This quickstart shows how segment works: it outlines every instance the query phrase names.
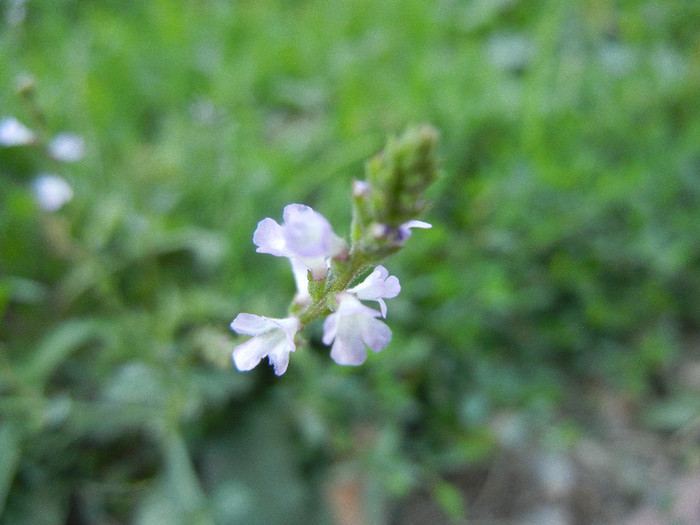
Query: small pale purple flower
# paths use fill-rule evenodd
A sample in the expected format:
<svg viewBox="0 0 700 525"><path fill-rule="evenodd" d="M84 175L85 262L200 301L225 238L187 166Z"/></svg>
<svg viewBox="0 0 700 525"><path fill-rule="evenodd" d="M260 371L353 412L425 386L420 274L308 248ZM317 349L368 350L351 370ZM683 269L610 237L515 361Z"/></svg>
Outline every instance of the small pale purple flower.
<svg viewBox="0 0 700 525"><path fill-rule="evenodd" d="M34 133L27 127L14 117L6 117L0 120L0 145L7 147L25 145L33 143L36 138Z"/></svg>
<svg viewBox="0 0 700 525"><path fill-rule="evenodd" d="M393 298L399 294L401 287L398 278L394 276L390 276L388 270L384 267L380 265L360 284L346 291L352 293L362 300L375 300L379 303L382 317L386 319L386 314L387 308L384 299Z"/></svg>
<svg viewBox="0 0 700 525"><path fill-rule="evenodd" d="M327 276L329 258L342 256L347 250L347 245L343 239L335 235L329 222L319 213L307 206L298 204L290 204L284 208L283 216L284 222L282 226L269 217L260 221L254 234L253 241L258 247L256 251L260 253L267 253L277 256L293 258L299 261L311 271L314 280L322 280Z"/></svg>
<svg viewBox="0 0 700 525"><path fill-rule="evenodd" d="M365 360L367 355L366 346L375 352L379 352L387 346L391 339L391 331L388 326L378 319L380 312L363 305L355 295L347 293L341 293L336 297L339 304L338 310L327 317L324 322L323 343L329 346L332 342L331 358L341 365L361 365Z"/></svg>
<svg viewBox="0 0 700 525"><path fill-rule="evenodd" d="M73 190L66 180L59 176L54 174L41 174L34 179L32 186L34 196L37 203L43 210L51 212L59 210L65 204L72 200L73 196Z"/></svg>
<svg viewBox="0 0 700 525"><path fill-rule="evenodd" d="M255 367L267 355L270 364L274 366L275 374L280 376L286 371L289 361L289 354L296 349L294 341L295 334L300 328L300 321L294 316L282 319L271 318L245 313L240 313L231 324L231 329L241 334L253 336L250 340L235 347L233 351L233 361L239 371L248 371Z"/></svg>

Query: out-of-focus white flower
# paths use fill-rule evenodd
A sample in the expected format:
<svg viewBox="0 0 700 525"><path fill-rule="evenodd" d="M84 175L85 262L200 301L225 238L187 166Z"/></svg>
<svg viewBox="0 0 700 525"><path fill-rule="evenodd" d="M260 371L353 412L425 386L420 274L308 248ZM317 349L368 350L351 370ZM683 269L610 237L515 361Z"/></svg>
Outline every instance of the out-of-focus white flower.
<svg viewBox="0 0 700 525"><path fill-rule="evenodd" d="M362 300L375 300L379 302L382 317L386 318L386 304L383 299L396 297L400 293L401 287L398 278L394 276L390 276L388 270L384 267L380 265L360 284L346 291L352 293Z"/></svg>
<svg viewBox="0 0 700 525"><path fill-rule="evenodd" d="M67 181L61 177L55 174L41 174L36 177L33 182L32 187L35 199L38 204L43 210L51 212L58 210L73 198L73 190Z"/></svg>
<svg viewBox="0 0 700 525"><path fill-rule="evenodd" d="M81 160L85 153L85 142L83 138L77 134L66 132L62 132L55 135L48 145L48 149L50 156L56 160L64 162L75 162Z"/></svg>
<svg viewBox="0 0 700 525"><path fill-rule="evenodd" d="M0 122L0 145L7 147L25 145L33 143L36 138L34 133L27 127L14 117L5 117Z"/></svg>
<svg viewBox="0 0 700 525"><path fill-rule="evenodd" d="M323 343L329 346L332 342L331 358L341 365L361 365L367 357L366 346L375 352L379 352L388 345L391 339L391 331L388 326L378 319L380 312L363 305L355 295L348 293L339 293L337 299L339 305L338 310L327 317L324 322Z"/></svg>
<svg viewBox="0 0 700 525"><path fill-rule="evenodd" d="M495 33L486 43L486 50L487 58L496 66L504 70L517 72L525 69L531 62L536 50L532 41L526 36L522 34L512 33Z"/></svg>
<svg viewBox="0 0 700 525"><path fill-rule="evenodd" d="M26 16L26 0L9 0L6 15L6 20L8 24L12 26L16 26L20 24L25 20Z"/></svg>
<svg viewBox="0 0 700 525"><path fill-rule="evenodd" d="M371 188L370 184L368 182L360 180L356 180L353 182L352 193L352 197L364 197L368 196Z"/></svg>
<svg viewBox="0 0 700 525"><path fill-rule="evenodd" d="M245 313L240 313L231 324L232 329L241 334L253 336L250 340L235 347L232 356L237 369L241 371L248 371L255 367L267 355L270 364L274 366L275 374L280 376L286 371L289 361L289 354L295 350L294 336L301 326L299 320L293 316L282 319L271 318Z"/></svg>
<svg viewBox="0 0 700 525"><path fill-rule="evenodd" d="M327 275L329 258L341 255L348 250L345 241L334 233L330 224L325 217L308 206L297 204L291 204L284 207L283 218L285 222L281 225L269 217L259 222L252 241L257 247L257 252L296 259L306 266L311 272L314 280L323 280Z"/></svg>

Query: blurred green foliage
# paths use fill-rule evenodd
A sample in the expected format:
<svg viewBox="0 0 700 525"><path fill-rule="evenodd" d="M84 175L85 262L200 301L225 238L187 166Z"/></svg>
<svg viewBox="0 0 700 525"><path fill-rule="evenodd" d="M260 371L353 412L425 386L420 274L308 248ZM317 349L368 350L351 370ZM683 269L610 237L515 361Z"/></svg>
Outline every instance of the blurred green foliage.
<svg viewBox="0 0 700 525"><path fill-rule="evenodd" d="M0 4L0 117L12 115L38 132L74 131L86 139L88 155L78 163L59 166L29 146L0 149L0 521L7 523L325 523L332 519L323 497L338 471L365 479L367 505L376 523L386 516L387 502L427 483L448 515L456 519L464 512L458 494L439 474L488 457L503 440L520 440L546 426L564 438L579 433L588 409L582 386L618 389L633 400L658 400L647 421L671 430L693 415L698 398L678 386L676 369L700 321L700 3L692 0L532 2L512 0L367 1L199 0L6 1ZM239 311L282 316L294 289L286 264L255 252L251 240L257 221L269 216L278 219L285 203L307 203L328 217L341 235L349 233L350 183L389 135L424 120L440 129L444 175L432 194L431 231L417 233L387 267L402 280L402 294L389 305L392 344L358 370L339 367L329 359L318 329L312 347L294 353L287 375L277 380L266 365L244 375L231 368L230 351L238 341L227 325ZM41 171L58 172L71 183L76 197L57 213L42 212L31 197L31 178ZM35 79L35 106L28 105L13 87L27 73Z"/></svg>

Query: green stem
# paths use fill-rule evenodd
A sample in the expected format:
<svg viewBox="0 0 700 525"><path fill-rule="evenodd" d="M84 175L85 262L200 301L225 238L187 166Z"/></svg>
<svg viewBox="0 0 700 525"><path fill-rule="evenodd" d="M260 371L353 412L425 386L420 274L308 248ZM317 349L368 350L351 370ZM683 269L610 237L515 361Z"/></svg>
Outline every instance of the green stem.
<svg viewBox="0 0 700 525"><path fill-rule="evenodd" d="M337 294L347 289L350 283L365 271L372 265L364 254L360 252L352 252L345 263L336 263L332 265L323 294L299 312L298 317L303 327L304 326L316 319L327 315L331 313L335 310L335 298Z"/></svg>

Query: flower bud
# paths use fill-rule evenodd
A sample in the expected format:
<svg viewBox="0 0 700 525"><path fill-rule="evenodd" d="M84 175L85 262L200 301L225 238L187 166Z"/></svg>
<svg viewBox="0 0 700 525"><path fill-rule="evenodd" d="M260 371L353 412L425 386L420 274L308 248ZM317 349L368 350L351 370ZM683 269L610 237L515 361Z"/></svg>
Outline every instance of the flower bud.
<svg viewBox="0 0 700 525"><path fill-rule="evenodd" d="M409 236L411 227L422 227L413 222L428 206L424 196L426 188L438 177L438 164L436 158L437 131L431 126L425 125L410 129L400 137L389 140L385 150L371 159L366 166L367 181L355 181L353 185L353 216L352 239L359 250L369 255L372 259L379 260L400 248Z"/></svg>

